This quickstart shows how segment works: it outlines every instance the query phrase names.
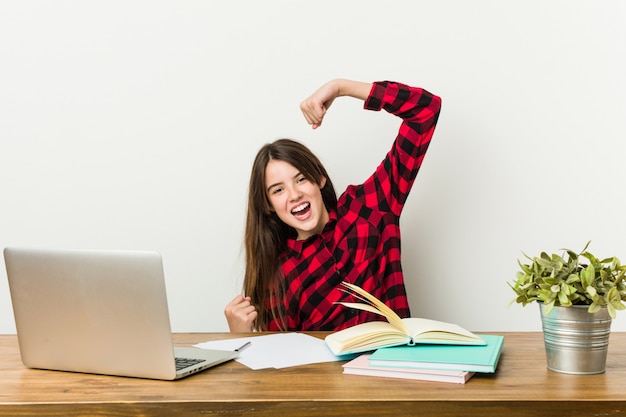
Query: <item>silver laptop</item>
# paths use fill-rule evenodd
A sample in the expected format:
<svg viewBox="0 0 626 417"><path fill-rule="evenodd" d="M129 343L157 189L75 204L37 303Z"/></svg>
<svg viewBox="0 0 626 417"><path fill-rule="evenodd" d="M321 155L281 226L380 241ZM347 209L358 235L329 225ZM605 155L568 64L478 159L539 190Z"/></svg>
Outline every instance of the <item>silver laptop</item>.
<svg viewBox="0 0 626 417"><path fill-rule="evenodd" d="M4 254L21 356L25 367L168 380L181 378L235 358L238 352L173 347L161 255L155 252L84 250L58 250L8 247L4 249ZM177 362L187 362L189 366L179 369Z"/></svg>

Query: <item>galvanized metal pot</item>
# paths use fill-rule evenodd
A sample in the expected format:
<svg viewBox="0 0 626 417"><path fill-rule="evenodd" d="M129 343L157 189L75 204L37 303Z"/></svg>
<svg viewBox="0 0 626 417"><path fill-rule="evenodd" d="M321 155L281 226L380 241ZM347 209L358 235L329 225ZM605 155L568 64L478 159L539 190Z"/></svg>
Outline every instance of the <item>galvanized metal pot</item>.
<svg viewBox="0 0 626 417"><path fill-rule="evenodd" d="M588 306L583 305L567 307L555 306L547 316L545 312L546 308L543 303L539 303L543 330L548 369L558 372L572 374L595 374L605 372L607 353L612 319L605 308L596 313L587 313Z"/></svg>

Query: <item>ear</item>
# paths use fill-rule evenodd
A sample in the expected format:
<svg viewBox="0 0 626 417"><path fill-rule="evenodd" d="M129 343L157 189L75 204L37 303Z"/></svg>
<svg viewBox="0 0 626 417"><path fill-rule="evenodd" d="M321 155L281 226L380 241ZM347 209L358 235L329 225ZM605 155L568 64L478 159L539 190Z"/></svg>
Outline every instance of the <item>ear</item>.
<svg viewBox="0 0 626 417"><path fill-rule="evenodd" d="M325 187L327 179L325 178L327 177L322 177L320 181L320 186L319 184L320 189L323 189Z"/></svg>

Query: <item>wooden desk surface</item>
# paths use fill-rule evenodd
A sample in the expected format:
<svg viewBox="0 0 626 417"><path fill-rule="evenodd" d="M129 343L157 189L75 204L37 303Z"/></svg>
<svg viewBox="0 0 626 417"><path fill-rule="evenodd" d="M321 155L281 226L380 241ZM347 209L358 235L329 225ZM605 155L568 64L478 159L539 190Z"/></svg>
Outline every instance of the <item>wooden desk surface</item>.
<svg viewBox="0 0 626 417"><path fill-rule="evenodd" d="M626 333L614 332L611 336L606 374L593 375L565 375L546 370L542 333L499 333L505 335L505 344L496 375L477 374L466 385L346 375L342 373L341 362L324 363L277 370L273 369L253 371L236 362L230 362L193 376L172 382L27 369L21 364L16 335L0 335L0 416L46 415L51 416L137 416L233 416L237 415L286 416L320 415L327 416L370 416L407 415L468 416L472 415L508 417L525 416L626 416ZM246 336L246 334L176 334L175 344L184 346L207 340Z"/></svg>

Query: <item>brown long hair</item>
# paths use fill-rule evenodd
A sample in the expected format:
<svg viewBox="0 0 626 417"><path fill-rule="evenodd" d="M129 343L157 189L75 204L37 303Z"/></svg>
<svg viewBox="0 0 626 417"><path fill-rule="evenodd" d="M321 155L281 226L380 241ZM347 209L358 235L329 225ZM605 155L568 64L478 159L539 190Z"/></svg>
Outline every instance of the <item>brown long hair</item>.
<svg viewBox="0 0 626 417"><path fill-rule="evenodd" d="M279 257L286 249L287 239L297 237L296 230L282 222L273 210L266 190L265 175L266 167L270 160L279 160L289 163L301 172L305 177L319 185L326 179L325 185L321 190L322 197L327 210L335 210L337 206L337 199L334 187L322 163L305 145L289 139L280 139L262 146L254 161L250 178L247 217L245 231L245 259L246 267L243 286L245 296L250 296L258 312L255 329L265 330L271 320L277 319L282 330L287 330L284 319L286 314L282 302L285 292Z"/></svg>

